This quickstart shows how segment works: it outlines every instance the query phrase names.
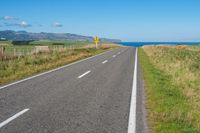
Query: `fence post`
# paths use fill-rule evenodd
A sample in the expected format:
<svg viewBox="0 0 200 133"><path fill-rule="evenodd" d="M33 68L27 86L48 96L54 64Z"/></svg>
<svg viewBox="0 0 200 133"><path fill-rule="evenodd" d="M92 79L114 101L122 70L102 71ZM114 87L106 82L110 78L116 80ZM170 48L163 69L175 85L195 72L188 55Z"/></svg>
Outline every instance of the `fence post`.
<svg viewBox="0 0 200 133"><path fill-rule="evenodd" d="M37 51L36 46L34 47L35 51L35 55L37 55Z"/></svg>
<svg viewBox="0 0 200 133"><path fill-rule="evenodd" d="M13 48L13 56L16 56L16 50L17 49Z"/></svg>
<svg viewBox="0 0 200 133"><path fill-rule="evenodd" d="M27 46L26 51L26 55L29 55L29 51Z"/></svg>
<svg viewBox="0 0 200 133"><path fill-rule="evenodd" d="M3 55L5 52L5 47L3 47Z"/></svg>
<svg viewBox="0 0 200 133"><path fill-rule="evenodd" d="M4 54L4 47L1 47L1 51L3 57Z"/></svg>

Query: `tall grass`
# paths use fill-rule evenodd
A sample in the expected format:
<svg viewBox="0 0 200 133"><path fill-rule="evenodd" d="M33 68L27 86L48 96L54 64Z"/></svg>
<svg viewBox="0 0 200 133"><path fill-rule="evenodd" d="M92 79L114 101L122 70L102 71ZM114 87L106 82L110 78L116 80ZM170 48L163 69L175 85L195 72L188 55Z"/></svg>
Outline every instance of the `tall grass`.
<svg viewBox="0 0 200 133"><path fill-rule="evenodd" d="M149 46L139 50L139 54L140 60L143 70L146 84L148 98L147 105L149 109L149 120L152 126L153 132L166 133L200 133L200 70L200 53L195 50L190 50L190 48L186 48L182 49L176 47L156 46Z"/></svg>

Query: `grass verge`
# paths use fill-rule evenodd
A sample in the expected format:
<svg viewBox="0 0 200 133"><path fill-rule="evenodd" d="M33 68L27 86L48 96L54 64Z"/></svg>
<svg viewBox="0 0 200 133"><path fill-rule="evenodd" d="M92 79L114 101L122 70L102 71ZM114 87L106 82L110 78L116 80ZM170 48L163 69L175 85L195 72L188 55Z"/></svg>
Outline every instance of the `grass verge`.
<svg viewBox="0 0 200 133"><path fill-rule="evenodd" d="M115 47L110 47L106 46L108 47L98 48L100 49L90 48L86 48L76 49L72 51L68 52L65 51L61 52L47 53L43 53L35 55L30 56L26 56L22 58L12 60L2 61L0 64L0 85L6 84L7 83L12 82L16 80L22 79L35 74L48 70L64 65L74 62L78 60L82 59L101 53Z"/></svg>
<svg viewBox="0 0 200 133"><path fill-rule="evenodd" d="M156 62L162 64L164 63L167 67L171 59L166 59L174 56L171 52L168 56L161 56L156 61L156 54L147 54L141 47L139 50L139 57L140 65L143 71L146 89L147 97L148 119L149 123L152 128L153 133L200 133L200 127L199 123L200 113L198 109L194 109L190 99L186 96L184 92L181 88L179 84L174 83L174 77L167 70L163 69L156 64ZM173 69L178 69L180 68L174 67ZM177 54L175 50L174 54ZM167 52L162 52L165 54ZM183 56L182 54L179 56Z"/></svg>

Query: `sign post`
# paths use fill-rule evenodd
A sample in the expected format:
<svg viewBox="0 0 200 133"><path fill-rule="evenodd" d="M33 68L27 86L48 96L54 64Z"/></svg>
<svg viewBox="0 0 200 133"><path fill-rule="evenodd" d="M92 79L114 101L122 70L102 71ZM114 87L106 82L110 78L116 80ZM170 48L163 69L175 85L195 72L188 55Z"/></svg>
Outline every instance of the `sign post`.
<svg viewBox="0 0 200 133"><path fill-rule="evenodd" d="M99 39L96 35L96 37L94 37L94 41L96 45L96 50L98 47Z"/></svg>

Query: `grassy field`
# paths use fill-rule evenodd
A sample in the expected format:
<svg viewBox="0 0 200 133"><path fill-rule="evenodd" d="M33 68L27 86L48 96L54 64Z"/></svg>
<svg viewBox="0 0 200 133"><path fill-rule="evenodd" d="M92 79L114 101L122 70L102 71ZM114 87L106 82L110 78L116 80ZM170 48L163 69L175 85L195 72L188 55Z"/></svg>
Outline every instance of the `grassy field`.
<svg viewBox="0 0 200 133"><path fill-rule="evenodd" d="M40 40L38 41L34 41L29 44L32 45L38 45L36 46L41 45L46 45L44 46L51 45L60 45L58 44L67 46L72 45L85 45L89 43L90 42L84 41L70 41L58 40L52 41L54 40Z"/></svg>
<svg viewBox="0 0 200 133"><path fill-rule="evenodd" d="M147 46L139 49L139 57L143 72L146 85L147 100L148 116L149 123L152 128L153 133L200 133L200 55L199 46L161 46Z"/></svg>
<svg viewBox="0 0 200 133"><path fill-rule="evenodd" d="M92 46L94 47L86 47L70 50L63 51L59 51L47 53L41 53L29 56L25 56L20 58L17 58L10 60L1 61L0 66L0 85L7 83L24 78L37 73L55 68L81 59L95 55L110 49L117 47L116 45L106 45L108 44L104 45L100 48L96 49L94 45Z"/></svg>
<svg viewBox="0 0 200 133"><path fill-rule="evenodd" d="M41 45L41 46L44 45L46 46L59 44L68 45L72 45L83 44L87 44L90 42L84 41L74 41L60 40L37 40L39 41L34 41L30 42L30 45L38 45L36 46ZM13 45L12 42L13 41L0 41L0 45Z"/></svg>
<svg viewBox="0 0 200 133"><path fill-rule="evenodd" d="M12 45L12 41L0 41L0 46L2 46L5 45L3 46L8 45Z"/></svg>
<svg viewBox="0 0 200 133"><path fill-rule="evenodd" d="M57 46L68 47L72 46L77 47L81 47L89 44L89 45L93 44L93 42L83 41L74 41L58 40L39 40L37 41L30 41L28 45L15 45L11 42L13 41L0 41L0 47L11 48L9 49L14 48L22 48L23 50L23 47L31 47L29 48L36 46L42 46L57 47ZM103 42L103 44L108 44L110 43Z"/></svg>
<svg viewBox="0 0 200 133"><path fill-rule="evenodd" d="M6 56L8 56L8 58L11 58L13 56L24 56L33 54L35 51L35 46L48 46L50 50L55 51L55 50L64 49L74 49L81 48L89 44L89 42L83 41L68 41L60 40L55 41L51 40L41 40L39 41L32 41L27 45L15 45L11 42L13 41L0 41L0 56L2 56L2 54Z"/></svg>
<svg viewBox="0 0 200 133"><path fill-rule="evenodd" d="M34 46L19 46L7 45L9 46L4 46L5 49L4 53L5 51L5 53L11 55L9 54L14 54L14 52L22 52L26 53L31 52L34 48ZM1 46L0 46L1 49L3 47Z"/></svg>

